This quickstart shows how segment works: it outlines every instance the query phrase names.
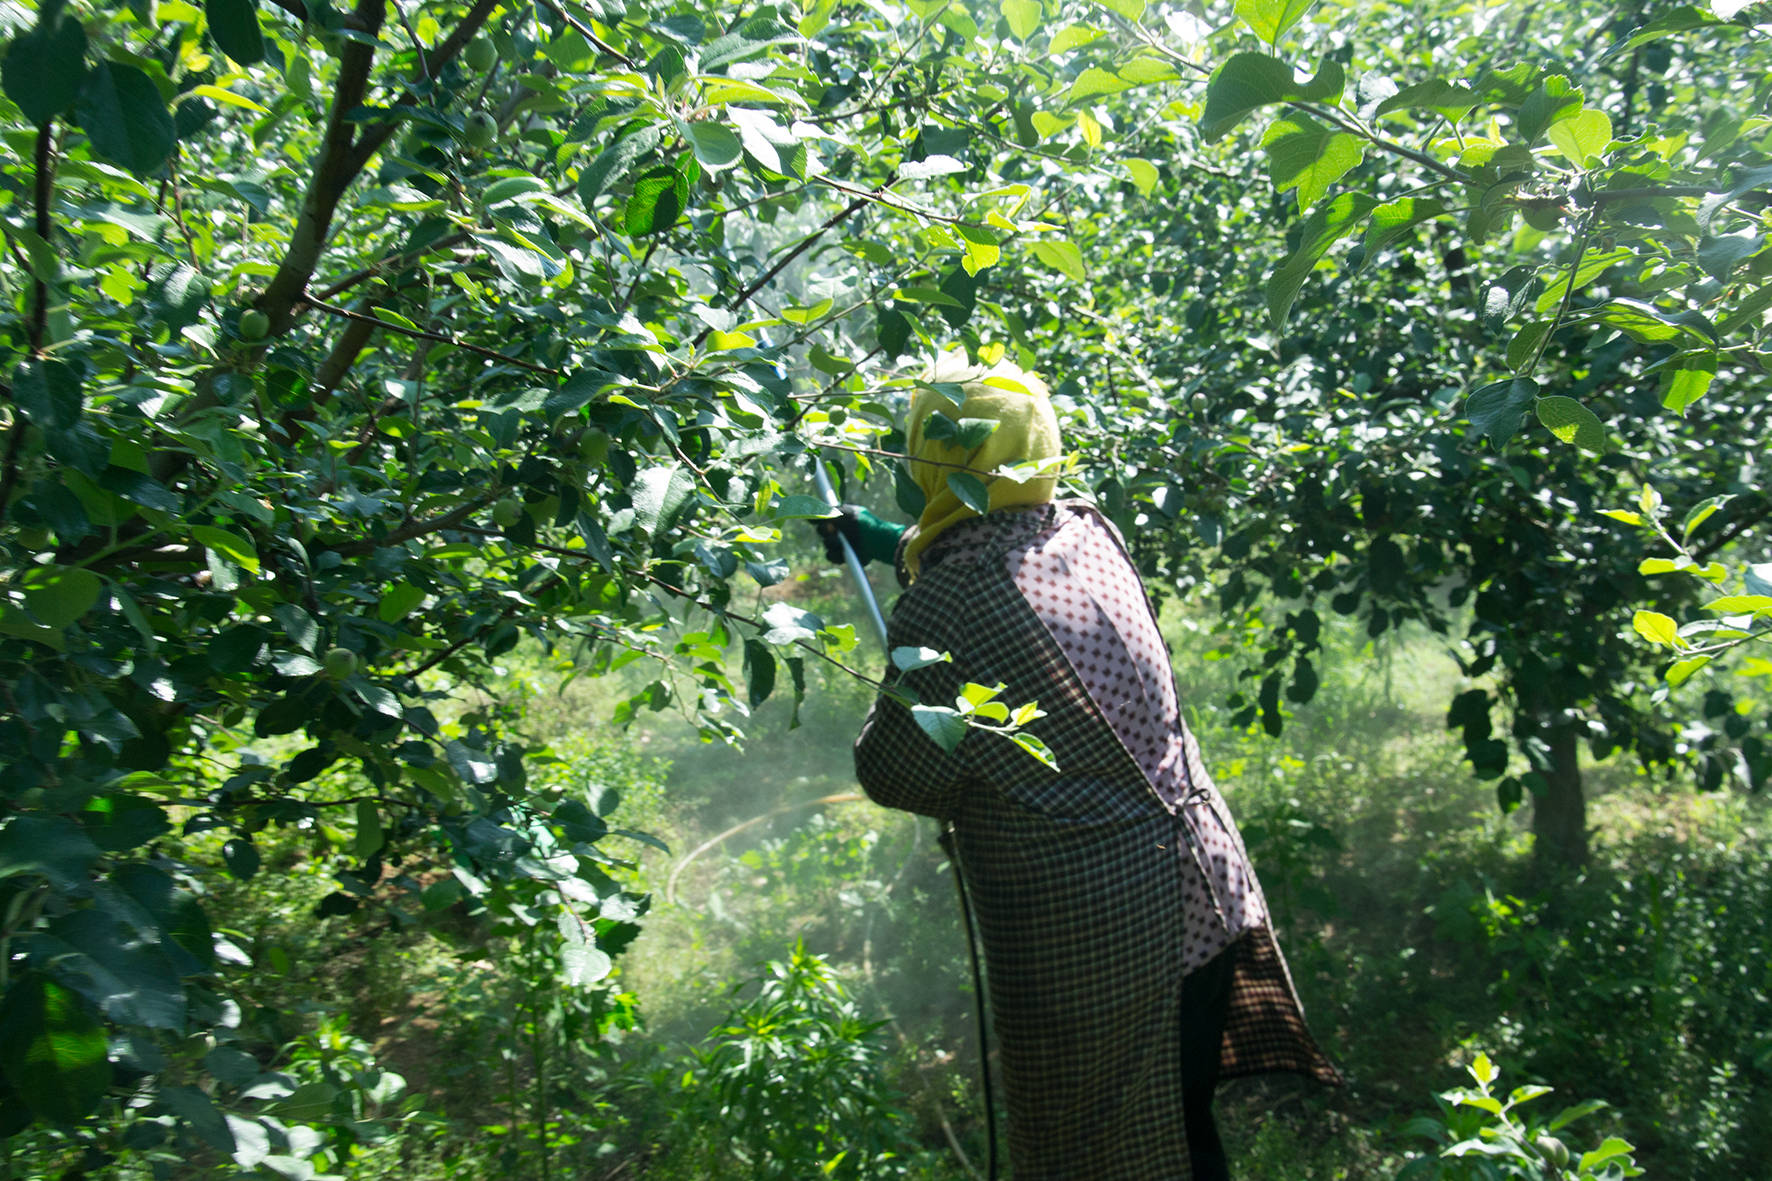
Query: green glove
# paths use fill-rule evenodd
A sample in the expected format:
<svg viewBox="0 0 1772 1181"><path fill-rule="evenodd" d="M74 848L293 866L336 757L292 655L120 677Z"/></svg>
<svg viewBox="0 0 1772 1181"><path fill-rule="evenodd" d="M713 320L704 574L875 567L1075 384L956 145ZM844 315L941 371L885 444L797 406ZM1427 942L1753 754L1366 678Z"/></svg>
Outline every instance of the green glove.
<svg viewBox="0 0 1772 1181"><path fill-rule="evenodd" d="M854 505L841 505L833 516L815 521L814 526L822 539L827 559L837 564L844 560L839 538L846 538L864 566L875 559L890 565L895 557L899 541L905 527L880 519L864 507Z"/></svg>

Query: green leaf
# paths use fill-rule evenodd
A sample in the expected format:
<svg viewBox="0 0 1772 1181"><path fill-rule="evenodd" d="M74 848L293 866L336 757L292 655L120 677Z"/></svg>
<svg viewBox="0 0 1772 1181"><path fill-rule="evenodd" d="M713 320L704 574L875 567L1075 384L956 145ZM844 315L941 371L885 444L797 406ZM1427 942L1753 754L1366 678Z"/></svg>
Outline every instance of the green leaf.
<svg viewBox="0 0 1772 1181"><path fill-rule="evenodd" d="M1044 765L1054 771L1060 770L1056 758L1048 746L1036 735L1023 731L1019 731L1008 735L1009 739L1027 753Z"/></svg>
<svg viewBox="0 0 1772 1181"><path fill-rule="evenodd" d="M1540 345L1553 326L1551 320L1535 320L1522 325L1509 342L1505 355L1509 367L1517 371L1525 370L1539 354Z"/></svg>
<svg viewBox="0 0 1772 1181"><path fill-rule="evenodd" d="M569 988L588 988L607 977L614 965L610 954L596 946L592 928L575 914L564 910L558 916L557 925L562 937L560 981Z"/></svg>
<svg viewBox="0 0 1772 1181"><path fill-rule="evenodd" d="M379 812L375 804L367 800L360 800L356 806L357 829L351 847L353 855L361 859L367 859L379 851L385 842L385 835Z"/></svg>
<svg viewBox="0 0 1772 1181"><path fill-rule="evenodd" d="M1042 4L1037 0L1003 0L1001 11L1011 33L1017 40L1025 41L1038 29L1043 12Z"/></svg>
<svg viewBox="0 0 1772 1181"><path fill-rule="evenodd" d="M1316 75L1307 83L1298 83L1289 64L1265 54L1244 51L1234 55L1214 72L1208 84L1205 108L1200 118L1201 133L1210 142L1221 138L1252 112L1264 106L1292 100L1327 102L1339 97L1345 85L1345 72L1339 63L1329 58L1323 58Z"/></svg>
<svg viewBox="0 0 1772 1181"><path fill-rule="evenodd" d="M173 119L152 79L137 67L108 60L95 65L82 83L77 102L77 114L94 153L144 178L157 172L170 154L176 140Z"/></svg>
<svg viewBox="0 0 1772 1181"><path fill-rule="evenodd" d="M909 671L939 663L951 663L951 657L949 653L922 647L910 646L900 646L892 649L890 655L892 665L901 671Z"/></svg>
<svg viewBox="0 0 1772 1181"><path fill-rule="evenodd" d="M1550 396L1538 399L1535 408L1539 421L1560 440L1597 453L1607 450L1606 439L1602 423L1595 413L1574 399L1562 396Z"/></svg>
<svg viewBox="0 0 1772 1181"><path fill-rule="evenodd" d="M33 937L33 961L42 964L63 983L81 993L114 1022L175 1031L184 1029L186 1018L185 993L170 960L157 941L144 941L97 908L70 912L53 921L44 933Z"/></svg>
<svg viewBox="0 0 1772 1181"><path fill-rule="evenodd" d="M922 731L934 741L943 751L951 754L965 737L969 727L956 710L946 707L919 705L910 706L913 719Z"/></svg>
<svg viewBox="0 0 1772 1181"><path fill-rule="evenodd" d="M255 64L264 58L264 49L255 0L205 0L205 9L210 31L217 44L230 59L242 65Z"/></svg>
<svg viewBox="0 0 1772 1181"><path fill-rule="evenodd" d="M1135 24L1142 18L1147 6L1147 0L1094 0L1094 2Z"/></svg>
<svg viewBox="0 0 1772 1181"><path fill-rule="evenodd" d="M1488 438L1497 449L1503 446L1519 428L1525 413L1537 397L1538 383L1532 379L1515 377L1494 382L1474 390L1467 400L1465 409L1473 427Z"/></svg>
<svg viewBox="0 0 1772 1181"><path fill-rule="evenodd" d="M761 638L764 643L775 646L782 646L814 638L825 626L820 617L790 603L777 601L764 611L761 619L768 629Z"/></svg>
<svg viewBox="0 0 1772 1181"><path fill-rule="evenodd" d="M1772 595L1730 595L1718 598L1702 605L1704 610L1728 613L1749 613L1772 612Z"/></svg>
<svg viewBox="0 0 1772 1181"><path fill-rule="evenodd" d="M689 205L689 181L686 175L669 164L650 169L638 177L624 210L624 229L629 236L638 237L660 233L674 225Z"/></svg>
<svg viewBox="0 0 1772 1181"><path fill-rule="evenodd" d="M1583 1154L1578 1165L1578 1171L1582 1174L1590 1173L1598 1166L1620 1159L1629 1160L1634 1147L1629 1143L1617 1137L1608 1137L1597 1149Z"/></svg>
<svg viewBox="0 0 1772 1181"><path fill-rule="evenodd" d="M51 430L66 430L78 421L83 403L82 381L78 372L65 362L47 359L30 359L19 363L13 374L13 398L37 426Z"/></svg>
<svg viewBox="0 0 1772 1181"><path fill-rule="evenodd" d="M1552 1118L1547 1125L1547 1130L1554 1132L1571 1123L1610 1106L1606 1101L1598 1099L1589 1099L1565 1108Z"/></svg>
<svg viewBox="0 0 1772 1181"><path fill-rule="evenodd" d="M151 314L175 333L201 319L204 308L211 299L212 289L209 279L194 267L183 263L162 265L153 270L149 289Z"/></svg>
<svg viewBox="0 0 1772 1181"><path fill-rule="evenodd" d="M1659 344L1689 336L1701 341L1715 338L1713 333L1690 321L1664 312L1650 304L1626 298L1618 298L1608 302L1594 313L1598 322L1622 331L1640 343Z"/></svg>
<svg viewBox="0 0 1772 1181"><path fill-rule="evenodd" d="M1516 130L1522 142L1528 145L1535 143L1551 125L1573 115L1582 109L1583 92L1562 75L1552 75L1543 79L1538 88L1525 99L1516 115Z"/></svg>
<svg viewBox="0 0 1772 1181"><path fill-rule="evenodd" d="M1234 11L1256 34L1263 41L1275 46L1283 35L1298 23L1311 8L1315 0L1237 0Z"/></svg>
<svg viewBox="0 0 1772 1181"><path fill-rule="evenodd" d="M1654 644L1671 646L1678 642L1678 626L1675 620L1664 614L1646 610L1636 610L1633 616L1633 627L1643 638Z"/></svg>
<svg viewBox="0 0 1772 1181"><path fill-rule="evenodd" d="M1477 105L1478 95L1467 86L1439 78L1435 78L1412 84L1380 102L1374 110L1374 119L1396 111L1427 110L1440 115L1454 122L1460 120Z"/></svg>
<svg viewBox="0 0 1772 1181"><path fill-rule="evenodd" d="M589 212L595 213L593 206L596 198L612 184L624 177L636 162L657 147L662 137L662 129L655 125L648 125L626 135L604 150L580 174L578 185L579 198Z"/></svg>
<svg viewBox="0 0 1772 1181"><path fill-rule="evenodd" d="M966 243L966 250L961 263L969 275L975 275L981 270L996 263L1000 256L1001 250L996 235L989 230L974 227L962 226L957 230Z"/></svg>
<svg viewBox="0 0 1772 1181"><path fill-rule="evenodd" d="M25 578L25 601L28 608L44 624L53 628L67 627L83 617L97 602L103 590L103 581L98 575L84 568L55 566L40 566L30 568Z"/></svg>
<svg viewBox="0 0 1772 1181"><path fill-rule="evenodd" d="M1613 136L1611 121L1602 110L1584 109L1549 126L1547 133L1552 145L1578 169L1587 169L1590 159L1597 159L1611 143Z"/></svg>
<svg viewBox="0 0 1772 1181"><path fill-rule="evenodd" d="M1406 197L1378 205L1372 210L1367 230L1362 243L1362 268L1370 264L1376 255L1417 225L1449 213L1448 207L1440 199L1429 197Z"/></svg>
<svg viewBox="0 0 1772 1181"><path fill-rule="evenodd" d="M1582 257L1579 268L1571 275L1565 272L1535 300L1534 310L1541 315L1550 312L1561 304L1571 282L1578 289L1590 282L1612 266L1637 257L1633 251L1625 247L1618 247L1611 250L1589 250Z"/></svg>
<svg viewBox="0 0 1772 1181"><path fill-rule="evenodd" d="M1115 94L1130 88L1131 84L1110 72L1094 66L1089 66L1073 81L1066 100L1073 104L1098 96Z"/></svg>
<svg viewBox="0 0 1772 1181"><path fill-rule="evenodd" d="M1031 252L1045 264L1076 282L1086 282L1087 275L1080 249L1070 239L1036 239L1030 243Z"/></svg>
<svg viewBox="0 0 1772 1181"><path fill-rule="evenodd" d="M40 127L74 103L85 73L86 34L78 18L60 5L43 3L38 9L39 20L35 28L12 39L0 68L4 91L33 126Z"/></svg>
<svg viewBox="0 0 1772 1181"><path fill-rule="evenodd" d="M17 979L0 1002L0 1067L15 1093L37 1117L50 1123L73 1124L94 1111L113 1079L104 1029L74 993L39 973L29 972Z"/></svg>
<svg viewBox="0 0 1772 1181"><path fill-rule="evenodd" d="M774 655L765 643L756 639L747 639L744 644L744 668L746 680L748 705L753 709L766 701L773 691L776 680L777 669Z"/></svg>
<svg viewBox="0 0 1772 1181"><path fill-rule="evenodd" d="M27 874L42 876L57 890L65 894L85 890L92 870L101 852L79 825L61 816L26 816L15 817L0 829L0 879Z"/></svg>
<svg viewBox="0 0 1772 1181"><path fill-rule="evenodd" d="M1278 192L1297 188L1298 209L1303 212L1323 197L1331 186L1364 158L1364 141L1355 136L1323 125L1302 114L1290 114L1274 121L1264 134L1261 145L1269 157L1269 174Z"/></svg>
<svg viewBox="0 0 1772 1181"><path fill-rule="evenodd" d="M1716 375L1718 366L1718 352L1712 349L1680 353L1678 363L1664 370L1661 403L1663 407L1683 415L1688 408L1706 394Z"/></svg>
<svg viewBox="0 0 1772 1181"><path fill-rule="evenodd" d="M261 858L250 838L232 838L223 844L221 852L223 860L230 874L241 881L250 880L260 868Z"/></svg>
<svg viewBox="0 0 1772 1181"><path fill-rule="evenodd" d="M1734 497L1726 494L1708 498L1690 509L1682 525L1682 538L1689 540L1693 532L1711 516L1730 502Z"/></svg>
<svg viewBox="0 0 1772 1181"><path fill-rule="evenodd" d="M671 529L692 500L696 486L693 476L679 465L673 463L650 467L638 475L631 490L636 523L647 533L655 536Z"/></svg>
<svg viewBox="0 0 1772 1181"><path fill-rule="evenodd" d="M1134 185L1142 195L1149 196L1159 180L1158 169L1150 162L1141 158L1131 157L1120 161L1126 168Z"/></svg>
<svg viewBox="0 0 1772 1181"><path fill-rule="evenodd" d="M981 479L970 472L952 472L946 478L946 486L965 505L981 515L989 512L989 492Z"/></svg>
<svg viewBox="0 0 1772 1181"><path fill-rule="evenodd" d="M1663 674L1665 680L1671 687L1678 687L1686 682L1690 677L1710 663L1713 657L1705 655L1698 655L1681 659L1671 664Z"/></svg>
<svg viewBox="0 0 1772 1181"><path fill-rule="evenodd" d="M548 184L535 176L512 176L500 179L487 186L480 196L481 204L489 209L499 204L526 196L532 196L549 190Z"/></svg>
<svg viewBox="0 0 1772 1181"><path fill-rule="evenodd" d="M1751 230L1745 230L1738 233L1712 237L1702 243L1697 252L1698 263L1705 272L1719 281L1727 281L1740 263L1758 254L1765 245L1764 237Z"/></svg>
<svg viewBox="0 0 1772 1181"><path fill-rule="evenodd" d="M250 538L213 526L192 526L192 537L207 548L223 555L231 561L256 575L260 568L260 560L254 543Z"/></svg>
<svg viewBox="0 0 1772 1181"><path fill-rule="evenodd" d="M914 520L920 517L926 506L926 496L915 480L909 473L904 463L898 462L893 465L895 503L906 516Z"/></svg>
<svg viewBox="0 0 1772 1181"><path fill-rule="evenodd" d="M381 596L376 611L377 618L385 623L395 623L407 617L426 598L426 591L421 587L405 582L393 583Z"/></svg>
<svg viewBox="0 0 1772 1181"><path fill-rule="evenodd" d="M1355 230L1377 204L1377 200L1363 193L1344 193L1313 210L1302 228L1298 247L1267 281L1266 294L1270 315L1276 327L1283 327L1298 293L1306 279L1332 244Z"/></svg>
<svg viewBox="0 0 1772 1181"><path fill-rule="evenodd" d="M702 121L682 124L684 132L699 163L712 174L734 166L742 160L743 150L739 137L730 128L718 122Z"/></svg>

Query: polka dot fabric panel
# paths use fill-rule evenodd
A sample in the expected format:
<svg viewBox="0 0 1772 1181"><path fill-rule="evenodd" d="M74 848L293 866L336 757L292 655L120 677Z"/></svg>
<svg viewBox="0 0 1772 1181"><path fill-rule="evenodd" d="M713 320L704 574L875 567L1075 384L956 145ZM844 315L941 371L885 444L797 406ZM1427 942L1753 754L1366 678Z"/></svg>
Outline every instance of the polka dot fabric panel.
<svg viewBox="0 0 1772 1181"><path fill-rule="evenodd" d="M1242 843L1225 805L1205 771L1197 747L1179 714L1176 686L1169 655L1137 573L1111 525L1096 513L1056 513L1025 546L1011 547L1005 556L1009 575L1066 656L1095 705L1167 808L1182 813L1195 871L1183 875L1186 933L1184 960L1188 972L1202 966L1237 938L1268 919L1264 899L1249 870Z"/></svg>

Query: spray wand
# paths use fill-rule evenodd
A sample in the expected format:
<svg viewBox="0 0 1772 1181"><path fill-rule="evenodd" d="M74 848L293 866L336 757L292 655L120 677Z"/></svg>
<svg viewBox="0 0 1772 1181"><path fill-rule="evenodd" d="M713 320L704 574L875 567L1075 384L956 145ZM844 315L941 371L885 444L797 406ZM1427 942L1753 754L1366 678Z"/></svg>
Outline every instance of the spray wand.
<svg viewBox="0 0 1772 1181"><path fill-rule="evenodd" d="M996 1181L998 1174L998 1149L993 1081L990 1071L986 1041L989 1026L977 939L976 923L950 828L941 834L941 844L953 867L967 941L973 981L977 1023L980 1041L980 1065L987 1132L987 1178ZM865 604L879 639L890 660L885 620L859 558L847 537L839 531L838 538L848 569ZM841 507L820 459L816 452L811 456L815 480L821 497L833 510ZM970 1162L966 1162L968 1172L972 1172Z"/></svg>
<svg viewBox="0 0 1772 1181"><path fill-rule="evenodd" d="M888 649L886 624L876 596L863 568L862 563L847 537L838 532L838 539L850 574L865 605L883 650ZM832 509L839 509L840 505L819 456L815 452L812 457L813 472L820 496Z"/></svg>

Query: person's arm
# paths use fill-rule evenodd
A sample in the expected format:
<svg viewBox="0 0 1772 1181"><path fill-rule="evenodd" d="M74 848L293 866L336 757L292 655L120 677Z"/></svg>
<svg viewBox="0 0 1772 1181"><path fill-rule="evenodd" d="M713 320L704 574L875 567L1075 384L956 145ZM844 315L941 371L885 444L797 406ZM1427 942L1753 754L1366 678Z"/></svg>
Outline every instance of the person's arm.
<svg viewBox="0 0 1772 1181"><path fill-rule="evenodd" d="M957 806L958 794L967 778L966 763L958 750L947 752L918 724L913 708L883 692L871 708L854 748L857 779L872 800L883 805L941 818L951 815ZM908 690L920 704L951 707L966 679L961 669L951 660L900 672L889 666L887 685ZM938 638L909 625L905 616L916 616L919 604L911 603L909 612L904 611L905 599L889 624L889 646L940 649Z"/></svg>

